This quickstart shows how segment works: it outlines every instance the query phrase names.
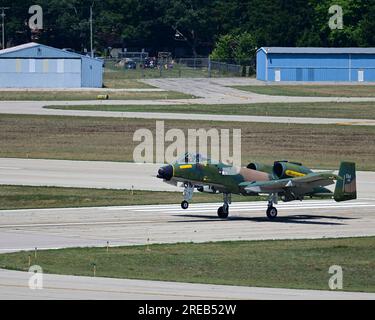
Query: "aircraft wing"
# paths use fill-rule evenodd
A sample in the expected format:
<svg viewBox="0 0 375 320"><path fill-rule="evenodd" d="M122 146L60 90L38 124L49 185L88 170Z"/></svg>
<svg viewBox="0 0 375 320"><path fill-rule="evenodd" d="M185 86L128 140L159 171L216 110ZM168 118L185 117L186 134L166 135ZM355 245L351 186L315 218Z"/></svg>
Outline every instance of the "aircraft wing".
<svg viewBox="0 0 375 320"><path fill-rule="evenodd" d="M246 193L273 193L282 192L288 189L301 189L308 190L312 189L316 187L322 187L327 186L333 184L335 180L342 180L342 178L332 173L328 172L329 173L312 173L301 177L285 179L275 180L260 182L244 182L239 185Z"/></svg>

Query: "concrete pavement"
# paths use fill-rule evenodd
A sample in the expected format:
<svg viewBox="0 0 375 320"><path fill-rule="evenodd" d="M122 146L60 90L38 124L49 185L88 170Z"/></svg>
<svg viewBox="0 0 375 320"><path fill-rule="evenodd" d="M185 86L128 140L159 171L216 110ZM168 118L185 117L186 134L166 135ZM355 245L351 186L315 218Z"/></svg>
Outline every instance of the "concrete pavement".
<svg viewBox="0 0 375 320"><path fill-rule="evenodd" d="M0 184L5 185L53 186L64 187L94 188L101 189L129 189L159 191L177 191L177 188L164 183L160 179L156 179L157 172L161 165L155 164L142 164L114 162L86 161L53 160L33 159L28 159L0 158Z"/></svg>
<svg viewBox="0 0 375 320"><path fill-rule="evenodd" d="M180 204L113 207L10 210L0 210L0 253L23 250L63 248L70 247L105 246L108 240L112 246L131 245L140 245L150 243L204 242L219 241L287 239L310 239L365 236L375 236L375 200L360 200L342 203L336 203L332 200L313 201L309 200L304 202L278 203L279 218L272 222L268 220L265 212L268 205L264 202L249 202L233 203L230 207L230 216L228 220L218 219L216 212L221 203L193 204L185 211L181 209Z"/></svg>
<svg viewBox="0 0 375 320"><path fill-rule="evenodd" d="M196 103L206 103L207 101L200 99L186 102L174 100L162 101L155 100L151 101L137 100L139 101L98 101L52 102L0 102L0 114L44 115L63 116L97 117L120 118L166 120L191 120L195 121L244 122L278 123L299 124L309 124L358 125L375 126L375 120L367 119L322 118L288 117L254 116L238 115L195 114L177 113L129 112L95 111L46 109L44 106L53 105L59 106L64 105L143 105L170 105ZM361 101L368 101L366 100L358 100Z"/></svg>
<svg viewBox="0 0 375 320"><path fill-rule="evenodd" d="M41 92L45 93L64 92L95 92L99 93L118 92L165 92L165 90L160 88L88 88L83 88L1 88L0 92L23 92L21 93L30 92L38 93Z"/></svg>
<svg viewBox="0 0 375 320"><path fill-rule="evenodd" d="M108 240L111 246L153 243L198 242L234 240L287 239L307 239L364 236L375 236L375 201L357 201L338 204L331 201L308 201L301 203L278 204L280 217L272 223L265 218L265 203L237 203L231 206L231 217L225 221L216 218L216 208L221 204L194 204L187 212L180 209L178 204L174 205L68 209L24 210L0 211L0 253L23 250L44 249L86 246L105 246ZM375 300L374 294L303 290L275 289L163 282L49 275L44 275L44 289L36 291L28 288L29 273L0 270L0 299L179 299L284 299L344 299Z"/></svg>
<svg viewBox="0 0 375 320"><path fill-rule="evenodd" d="M34 159L0 158L0 184L5 185L55 186L64 187L96 188L113 189L129 189L157 191L182 191L182 189L164 183L159 179L154 178L157 174L160 164L143 164L112 162L52 160ZM358 192L360 199L375 198L375 172L357 172L357 176Z"/></svg>
<svg viewBox="0 0 375 320"><path fill-rule="evenodd" d="M98 278L52 275L43 274L43 290L30 290L28 286L30 274L21 272L0 270L0 300L22 299L41 300L62 299L60 300L80 299L93 300L97 299L112 300L184 300L225 300L229 299L242 300L300 300L304 299L321 300L375 300L375 294L347 292L285 289L261 288L181 283L152 281Z"/></svg>
<svg viewBox="0 0 375 320"><path fill-rule="evenodd" d="M52 105L165 105L212 104L242 104L265 103L291 103L314 102L362 102L366 101L375 102L375 97L363 98L319 97L295 97L262 95L250 92L243 91L227 87L230 83L239 84L244 81L229 79L150 79L143 82L157 87L161 90L176 91L199 97L198 99L154 100L141 100L77 101L28 101L0 102L0 114L21 114L54 115L98 117L139 118L152 119L174 119L226 121L255 122L288 123L319 124L375 125L375 120L371 119L346 119L314 118L282 117L252 116L244 116L201 114L192 114L132 112L81 111L77 110L54 110L42 108L45 106Z"/></svg>
<svg viewBox="0 0 375 320"><path fill-rule="evenodd" d="M154 243L198 242L233 240L287 239L365 236L375 236L375 207L374 194L375 184L374 173L358 172L358 181L361 200L339 204L332 201L313 201L299 202L278 205L280 217L276 222L269 222L265 217L266 203L236 203L231 206L231 218L227 221L216 219L216 208L222 204L200 204L192 205L189 211L182 211L178 205L117 207L0 211L0 253L24 250L89 246L104 246L108 240L111 246ZM27 286L29 274L0 270L0 299L182 299L357 299L375 299L374 294L370 294L318 291L217 286L147 281L125 280L45 275L45 289L40 291L31 291ZM137 189L177 190L153 177L159 165L141 165L126 163L20 159L0 159L0 183L53 185L113 188L129 188L131 183Z"/></svg>
<svg viewBox="0 0 375 320"><path fill-rule="evenodd" d="M186 79L182 78L180 79L149 79L142 81L148 84L168 91L176 91L203 98L205 104L235 104L268 103L290 103L313 102L344 102L367 101L375 101L375 97L363 98L324 97L310 97L280 96L264 95L232 88L229 86L247 84L249 80L221 79ZM250 84L254 82L253 80Z"/></svg>

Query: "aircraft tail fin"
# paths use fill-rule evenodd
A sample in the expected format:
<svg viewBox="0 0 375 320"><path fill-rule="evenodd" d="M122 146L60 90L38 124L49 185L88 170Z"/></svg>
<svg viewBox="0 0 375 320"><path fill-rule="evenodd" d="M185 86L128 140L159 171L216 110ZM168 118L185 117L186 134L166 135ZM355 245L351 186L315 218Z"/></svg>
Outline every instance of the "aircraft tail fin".
<svg viewBox="0 0 375 320"><path fill-rule="evenodd" d="M339 171L339 175L341 179L336 182L336 186L334 194L334 198L336 202L348 201L357 199L356 176L356 170L355 163L349 162L342 162Z"/></svg>

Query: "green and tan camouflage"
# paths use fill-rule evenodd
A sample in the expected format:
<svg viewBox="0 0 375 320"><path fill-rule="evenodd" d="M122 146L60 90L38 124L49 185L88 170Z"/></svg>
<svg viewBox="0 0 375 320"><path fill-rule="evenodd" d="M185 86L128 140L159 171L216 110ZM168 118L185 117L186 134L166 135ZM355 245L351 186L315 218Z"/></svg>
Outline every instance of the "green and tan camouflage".
<svg viewBox="0 0 375 320"><path fill-rule="evenodd" d="M340 167L339 175L329 172L314 172L300 163L287 161L275 161L273 165L258 163L251 163L246 167L237 167L227 164L210 160L200 155L185 154L181 159L169 165L160 168L157 177L168 183L175 185L182 184L184 188L184 200L181 204L182 209L187 209L195 189L201 192L214 193L223 193L224 205L218 209L219 218L228 218L231 193L246 196L256 196L265 194L269 196L267 215L271 220L277 217L277 211L273 204L277 204L279 199L285 202L298 200L302 201L306 198L334 198L337 202L357 199L355 167L355 163L343 162ZM326 187L335 183L337 181L334 194Z"/></svg>
<svg viewBox="0 0 375 320"><path fill-rule="evenodd" d="M356 178L356 172L355 163L347 162L343 162L340 167L339 173L340 179L337 181L334 196L335 201L339 202L352 200L357 199Z"/></svg>

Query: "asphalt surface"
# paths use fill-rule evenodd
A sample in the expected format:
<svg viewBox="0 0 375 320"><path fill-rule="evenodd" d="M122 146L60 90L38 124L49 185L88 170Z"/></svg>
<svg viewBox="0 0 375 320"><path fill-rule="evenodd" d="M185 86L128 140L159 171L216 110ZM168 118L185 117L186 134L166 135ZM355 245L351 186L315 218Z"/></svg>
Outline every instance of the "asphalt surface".
<svg viewBox="0 0 375 320"><path fill-rule="evenodd" d="M43 290L30 290L28 284L30 275L26 273L11 271L0 270L0 300L8 300L13 298L39 300L59 299L63 300L84 298L88 300L100 299L109 300L123 299L130 300L191 300L196 299L203 300L207 299L212 300L216 299L223 300L231 299L242 300L250 300L255 299L270 300L274 299L293 300L307 299L328 300L334 299L341 300L375 300L375 294L327 291L299 290L260 288L243 287L166 282L133 280L111 279L103 278L48 275L43 275ZM178 313L174 311L172 316Z"/></svg>

